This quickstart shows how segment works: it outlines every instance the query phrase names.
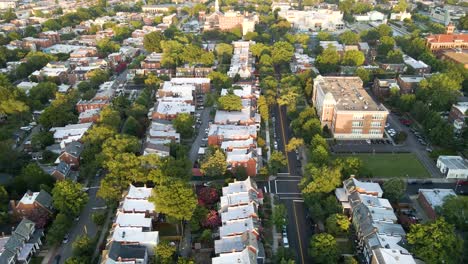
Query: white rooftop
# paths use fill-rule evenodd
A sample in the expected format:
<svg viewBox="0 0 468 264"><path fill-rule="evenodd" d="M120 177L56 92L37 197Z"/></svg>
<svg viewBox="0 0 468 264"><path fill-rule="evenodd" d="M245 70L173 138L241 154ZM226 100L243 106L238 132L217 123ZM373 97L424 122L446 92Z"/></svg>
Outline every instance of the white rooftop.
<svg viewBox="0 0 468 264"><path fill-rule="evenodd" d="M256 191L257 187L256 183L249 177L246 180L242 181L238 181L231 183L228 184L228 186L222 188L223 197L225 195L232 194L236 193L247 192L252 189Z"/></svg>
<svg viewBox="0 0 468 264"><path fill-rule="evenodd" d="M413 257L412 255L403 253L396 249L378 248L373 250L373 254L376 258L378 262L376 263L381 264L416 264L416 262Z"/></svg>
<svg viewBox="0 0 468 264"><path fill-rule="evenodd" d="M40 192L34 192L30 194L27 191L23 196L20 201L20 203L25 204L33 204Z"/></svg>
<svg viewBox="0 0 468 264"><path fill-rule="evenodd" d="M252 136L256 136L257 132L256 126L254 125L245 126L229 125L218 125L214 124L210 126L208 134L209 136L216 135L221 137L226 140L238 140L247 139L251 137Z"/></svg>
<svg viewBox="0 0 468 264"><path fill-rule="evenodd" d="M253 145L255 144L253 139L251 138L247 138L249 139L241 140L237 140L223 141L221 144L221 149L225 150L229 148L248 148Z"/></svg>
<svg viewBox="0 0 468 264"><path fill-rule="evenodd" d="M229 207L226 211L221 214L221 219L223 222L233 220L247 218L257 214L256 209L256 204L252 203L249 203L249 204L241 206Z"/></svg>
<svg viewBox="0 0 468 264"><path fill-rule="evenodd" d="M451 189L419 189L419 193L424 196L427 201L433 209L438 206L442 206L444 202L444 199L449 196L456 196L456 193Z"/></svg>
<svg viewBox="0 0 468 264"><path fill-rule="evenodd" d="M191 113L195 112L195 106L192 105L184 102L175 102L158 100L156 112L162 114L170 115L174 115L182 113Z"/></svg>
<svg viewBox="0 0 468 264"><path fill-rule="evenodd" d="M244 219L235 220L224 222L223 221L223 225L219 228L220 236L221 237L241 234L247 231L251 231L257 228L258 224L256 220L252 218L246 218Z"/></svg>
<svg viewBox="0 0 468 264"><path fill-rule="evenodd" d="M126 213L118 212L117 215L116 224L121 227L140 227L151 228L152 224L152 222L151 218L147 218L145 217L145 213Z"/></svg>
<svg viewBox="0 0 468 264"><path fill-rule="evenodd" d="M468 110L468 102L458 102L458 103L453 105L453 107L457 109L462 113L466 113Z"/></svg>
<svg viewBox="0 0 468 264"><path fill-rule="evenodd" d="M210 79L208 78L188 78L179 77L175 78L172 78L170 81L171 83L180 85L185 84L196 84L200 85L204 84L208 84L210 83Z"/></svg>
<svg viewBox="0 0 468 264"><path fill-rule="evenodd" d="M73 124L67 125L64 127L54 127L50 129L50 132L54 132L54 138L56 139L60 139L71 136L77 136L81 137L91 126L94 123L89 123Z"/></svg>
<svg viewBox="0 0 468 264"><path fill-rule="evenodd" d="M122 206L122 210L126 212L132 211L137 212L150 212L150 213L154 212L155 208L155 204L147 200L133 199L125 199Z"/></svg>
<svg viewBox="0 0 468 264"><path fill-rule="evenodd" d="M468 170L468 162L460 156L439 156L438 161L442 162L448 169L455 170Z"/></svg>
<svg viewBox="0 0 468 264"><path fill-rule="evenodd" d="M145 243L157 243L159 239L159 233L158 231L146 232L143 231L142 227L116 227L114 230L112 237L114 241L123 242L132 242L144 244Z"/></svg>
<svg viewBox="0 0 468 264"><path fill-rule="evenodd" d="M404 63L410 66L414 69L421 69L429 67L429 66L422 61L420 60L416 60L410 56L404 55L403 57Z"/></svg>
<svg viewBox="0 0 468 264"><path fill-rule="evenodd" d="M256 264L257 262L256 258L256 254L249 249L248 247L241 252L225 253L219 255L218 257L212 258L212 264Z"/></svg>
<svg viewBox="0 0 468 264"><path fill-rule="evenodd" d="M130 185L130 188L126 197L128 199L148 199L152 194L152 188L142 187L136 187L132 185Z"/></svg>

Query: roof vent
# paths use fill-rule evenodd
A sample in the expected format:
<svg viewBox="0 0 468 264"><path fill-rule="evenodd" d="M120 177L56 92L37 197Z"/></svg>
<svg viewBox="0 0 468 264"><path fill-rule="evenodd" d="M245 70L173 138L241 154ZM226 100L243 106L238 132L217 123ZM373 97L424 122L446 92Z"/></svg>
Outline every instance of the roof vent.
<svg viewBox="0 0 468 264"><path fill-rule="evenodd" d="M126 232L124 230L122 233L122 238L126 238L125 237Z"/></svg>

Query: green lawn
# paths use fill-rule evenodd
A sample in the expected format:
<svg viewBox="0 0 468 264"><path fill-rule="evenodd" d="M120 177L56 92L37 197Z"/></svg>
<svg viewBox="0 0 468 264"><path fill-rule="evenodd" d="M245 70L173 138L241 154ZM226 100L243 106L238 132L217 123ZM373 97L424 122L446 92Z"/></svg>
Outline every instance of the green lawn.
<svg viewBox="0 0 468 264"><path fill-rule="evenodd" d="M376 178L388 178L397 177L406 178L407 176L410 178L423 178L430 177L430 175L414 154L410 153L399 153L397 154L366 154L344 155L338 155L338 157L343 156L351 156L360 158L363 161L364 165L365 174L369 174Z"/></svg>
<svg viewBox="0 0 468 264"><path fill-rule="evenodd" d="M44 257L33 257L29 263L32 264L41 264Z"/></svg>

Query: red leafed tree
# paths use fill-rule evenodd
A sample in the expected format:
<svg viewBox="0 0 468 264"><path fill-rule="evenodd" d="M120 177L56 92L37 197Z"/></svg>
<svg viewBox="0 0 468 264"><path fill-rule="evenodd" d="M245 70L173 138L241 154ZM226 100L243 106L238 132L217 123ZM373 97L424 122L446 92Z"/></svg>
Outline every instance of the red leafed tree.
<svg viewBox="0 0 468 264"><path fill-rule="evenodd" d="M25 214L24 217L32 221L36 224L36 228L44 228L44 227L48 222L50 218L50 214L44 210L32 210Z"/></svg>
<svg viewBox="0 0 468 264"><path fill-rule="evenodd" d="M207 187L199 190L198 195L198 201L200 205L209 206L214 204L219 201L219 196L216 189Z"/></svg>
<svg viewBox="0 0 468 264"><path fill-rule="evenodd" d="M219 215L217 211L213 210L211 210L207 215L205 219L202 224L203 227L208 228L214 228L220 225L221 225L221 220Z"/></svg>

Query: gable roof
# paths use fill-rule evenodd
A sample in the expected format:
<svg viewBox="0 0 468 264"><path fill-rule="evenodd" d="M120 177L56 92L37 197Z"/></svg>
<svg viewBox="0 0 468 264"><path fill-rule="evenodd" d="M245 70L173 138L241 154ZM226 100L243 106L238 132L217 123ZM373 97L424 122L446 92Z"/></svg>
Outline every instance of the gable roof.
<svg viewBox="0 0 468 264"><path fill-rule="evenodd" d="M66 145L65 150L64 152L68 153L68 154L78 158L83 150L83 144L77 141L73 141Z"/></svg>

